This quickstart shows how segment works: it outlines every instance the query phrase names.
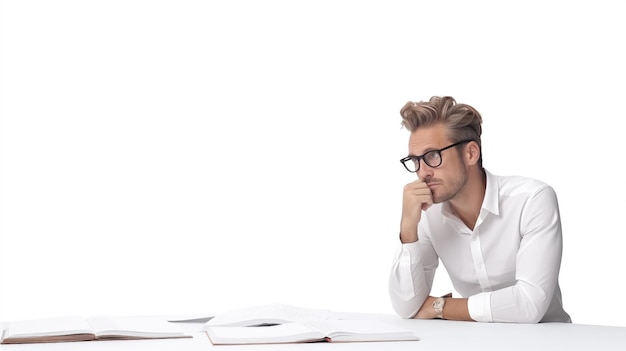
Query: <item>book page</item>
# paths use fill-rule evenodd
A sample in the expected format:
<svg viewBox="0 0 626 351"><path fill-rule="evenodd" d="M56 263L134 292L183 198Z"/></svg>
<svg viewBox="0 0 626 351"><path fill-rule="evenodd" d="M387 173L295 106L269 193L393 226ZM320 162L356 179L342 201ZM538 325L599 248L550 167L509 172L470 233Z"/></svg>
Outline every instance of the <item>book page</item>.
<svg viewBox="0 0 626 351"><path fill-rule="evenodd" d="M332 318L329 310L323 310L304 308L283 304L269 304L250 307L218 314L205 324L207 326L219 325L224 326L250 326L268 324L280 324L290 322L302 322L310 320L323 320Z"/></svg>
<svg viewBox="0 0 626 351"><path fill-rule="evenodd" d="M309 321L305 323L312 328L322 331L330 340L335 342L342 341L389 341L412 340L419 340L413 331L404 329L384 321L373 319L358 319L353 320L325 320Z"/></svg>
<svg viewBox="0 0 626 351"><path fill-rule="evenodd" d="M93 331L90 325L84 318L77 316L64 316L60 317L54 317L38 319L14 321L7 323L7 326L4 337L36 337L81 334L92 334Z"/></svg>
<svg viewBox="0 0 626 351"><path fill-rule="evenodd" d="M286 343L307 342L324 340L324 334L303 324L297 323L286 323L281 325L255 327L229 326L209 326L206 332L212 343L216 345L223 344L259 344Z"/></svg>
<svg viewBox="0 0 626 351"><path fill-rule="evenodd" d="M162 338L181 337L192 336L181 327L164 319L153 317L115 316L95 316L88 319L99 339L108 338L120 338L124 337L145 338Z"/></svg>
<svg viewBox="0 0 626 351"><path fill-rule="evenodd" d="M74 316L66 316L27 320L20 320L7 323L5 330L2 336L1 344L45 343L52 342L81 341L94 340L95 336L89 324L82 317Z"/></svg>

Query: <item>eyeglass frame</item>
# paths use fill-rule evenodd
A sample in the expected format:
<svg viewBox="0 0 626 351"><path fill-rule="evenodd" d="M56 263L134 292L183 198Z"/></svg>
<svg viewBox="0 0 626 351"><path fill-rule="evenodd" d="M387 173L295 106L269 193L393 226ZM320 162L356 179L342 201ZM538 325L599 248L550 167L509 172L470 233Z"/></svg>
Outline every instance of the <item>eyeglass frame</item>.
<svg viewBox="0 0 626 351"><path fill-rule="evenodd" d="M441 152L465 143L471 142L476 140L470 139L466 139L468 140L463 140L452 144L441 149L431 150L419 156L409 155L399 160L408 172L414 173L418 172L421 166L420 160L424 161L426 165L432 168L436 168L442 165L443 160ZM439 159L440 161L438 165L430 165L426 160L425 156L433 152L439 155ZM413 162L417 165L415 171L411 171L408 166L407 168L406 161L417 160Z"/></svg>

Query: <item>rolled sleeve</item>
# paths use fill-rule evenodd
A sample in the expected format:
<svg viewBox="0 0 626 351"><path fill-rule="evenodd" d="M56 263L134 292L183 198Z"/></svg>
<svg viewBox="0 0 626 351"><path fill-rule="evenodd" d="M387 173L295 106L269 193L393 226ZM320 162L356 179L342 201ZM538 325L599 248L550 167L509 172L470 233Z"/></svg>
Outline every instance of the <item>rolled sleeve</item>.
<svg viewBox="0 0 626 351"><path fill-rule="evenodd" d="M468 298L468 308L470 316L474 321L481 322L493 322L493 318L491 312L491 292L484 292L472 296Z"/></svg>
<svg viewBox="0 0 626 351"><path fill-rule="evenodd" d="M390 274L389 283L389 292L392 305L397 314L403 318L412 318L418 311L430 293L434 272L434 270L427 270L429 274L426 273L423 260L426 252L426 257L434 256L435 262L435 268L437 260L433 250L429 245L421 241L412 243L402 244L398 251L394 260Z"/></svg>
<svg viewBox="0 0 626 351"><path fill-rule="evenodd" d="M416 292L415 287L412 270L413 271L412 267L420 266L418 250L418 242L413 242L415 243L402 244L397 255L392 269L390 283L390 289L394 291L397 298L407 301L416 296Z"/></svg>

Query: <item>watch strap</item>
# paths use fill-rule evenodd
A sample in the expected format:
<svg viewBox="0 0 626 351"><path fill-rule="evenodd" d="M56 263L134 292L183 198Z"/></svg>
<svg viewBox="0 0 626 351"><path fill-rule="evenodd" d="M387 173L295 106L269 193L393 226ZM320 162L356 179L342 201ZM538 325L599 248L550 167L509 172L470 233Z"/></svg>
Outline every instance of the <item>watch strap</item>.
<svg viewBox="0 0 626 351"><path fill-rule="evenodd" d="M440 319L443 319L443 309L445 305L445 298L443 297L437 297L433 303L433 307L436 314L436 317Z"/></svg>

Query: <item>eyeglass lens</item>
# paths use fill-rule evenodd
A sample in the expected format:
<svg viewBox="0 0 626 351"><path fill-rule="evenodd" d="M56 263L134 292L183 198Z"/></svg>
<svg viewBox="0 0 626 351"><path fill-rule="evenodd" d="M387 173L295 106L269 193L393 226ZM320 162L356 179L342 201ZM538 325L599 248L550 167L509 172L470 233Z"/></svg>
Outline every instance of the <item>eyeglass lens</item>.
<svg viewBox="0 0 626 351"><path fill-rule="evenodd" d="M442 161L440 151L436 150L425 153L422 158L425 163L430 167L437 167L441 165ZM411 172L415 172L419 170L420 166L420 158L413 157L404 163Z"/></svg>

